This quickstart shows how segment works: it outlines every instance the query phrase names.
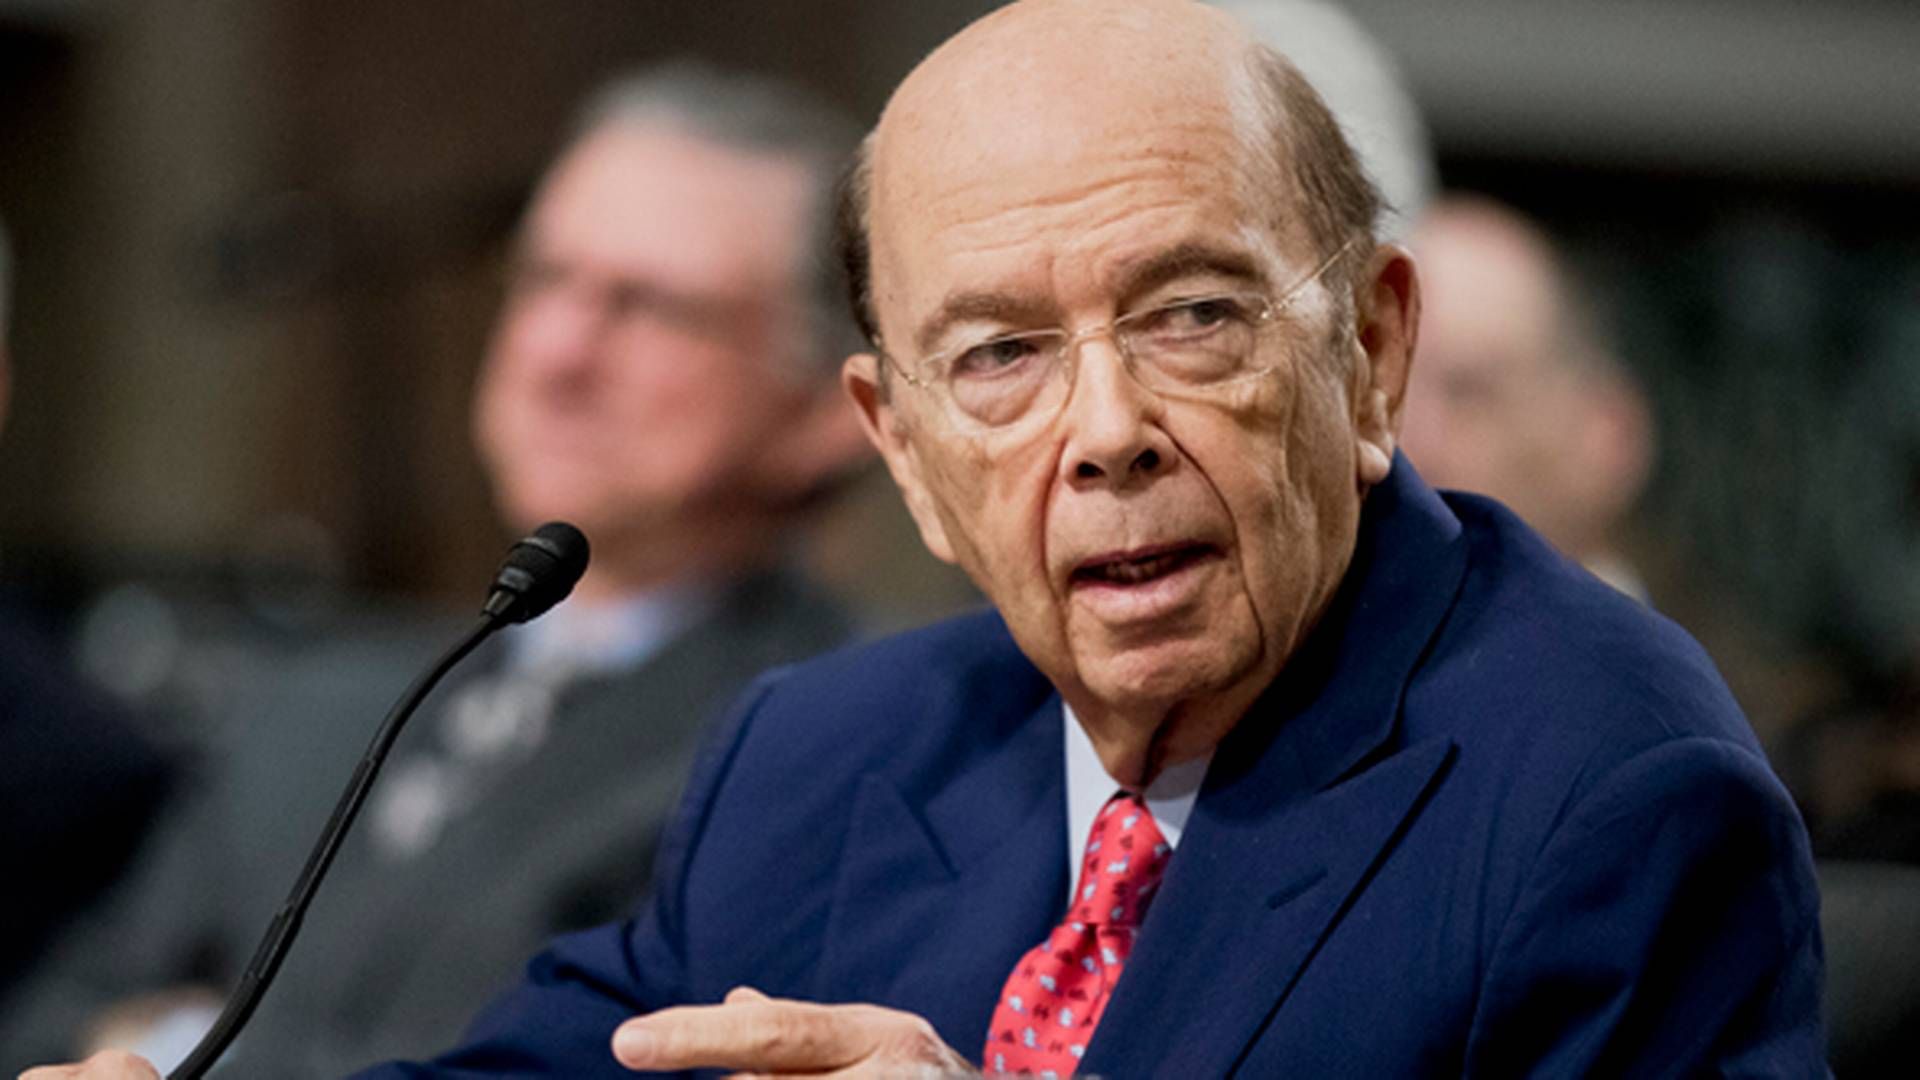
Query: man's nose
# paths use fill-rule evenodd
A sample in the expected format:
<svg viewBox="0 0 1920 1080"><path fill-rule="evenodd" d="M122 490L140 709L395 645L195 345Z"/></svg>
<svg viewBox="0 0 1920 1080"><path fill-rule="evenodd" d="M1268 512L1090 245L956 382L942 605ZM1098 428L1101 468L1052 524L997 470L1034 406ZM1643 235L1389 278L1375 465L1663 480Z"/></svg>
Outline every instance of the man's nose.
<svg viewBox="0 0 1920 1080"><path fill-rule="evenodd" d="M563 380L578 378L590 372L601 354L610 328L605 306L585 289L553 289L547 294L530 300L514 317L518 322L516 338L522 350L544 376Z"/></svg>
<svg viewBox="0 0 1920 1080"><path fill-rule="evenodd" d="M1169 470L1177 457L1172 441L1161 424L1165 411L1165 400L1139 383L1110 338L1097 338L1081 345L1074 365L1072 390L1063 416L1068 439L1061 459L1062 479L1074 487L1124 487L1148 480Z"/></svg>

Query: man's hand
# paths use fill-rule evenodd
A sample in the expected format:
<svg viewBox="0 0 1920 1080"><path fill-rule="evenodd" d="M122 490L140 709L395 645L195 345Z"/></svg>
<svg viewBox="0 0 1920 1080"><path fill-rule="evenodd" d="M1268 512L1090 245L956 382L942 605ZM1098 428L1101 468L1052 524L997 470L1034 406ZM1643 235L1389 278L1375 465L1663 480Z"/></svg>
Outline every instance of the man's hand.
<svg viewBox="0 0 1920 1080"><path fill-rule="evenodd" d="M159 1072L144 1059L121 1050L103 1050L79 1064L43 1066L30 1069L20 1075L19 1080L161 1080Z"/></svg>
<svg viewBox="0 0 1920 1080"><path fill-rule="evenodd" d="M669 1071L693 1068L720 1068L758 1074L830 1075L843 1077L976 1075L976 1070L942 1041L928 1022L914 1014L867 1005L830 1006L771 998L743 986L730 992L722 1005L671 1008L629 1020L614 1032L614 1057L627 1068Z"/></svg>

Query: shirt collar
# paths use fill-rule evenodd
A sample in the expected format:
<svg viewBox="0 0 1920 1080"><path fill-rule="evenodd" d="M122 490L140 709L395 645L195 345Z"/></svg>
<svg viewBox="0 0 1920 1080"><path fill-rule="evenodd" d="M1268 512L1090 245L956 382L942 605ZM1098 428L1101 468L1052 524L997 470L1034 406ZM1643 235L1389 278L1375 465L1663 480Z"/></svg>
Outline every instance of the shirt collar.
<svg viewBox="0 0 1920 1080"><path fill-rule="evenodd" d="M1070 707L1062 702L1064 736L1069 852L1069 880L1077 878L1094 817L1120 786L1105 770L1090 739ZM1167 843L1176 848L1211 760L1209 755L1167 767L1156 776L1143 793L1147 806Z"/></svg>
<svg viewBox="0 0 1920 1080"><path fill-rule="evenodd" d="M684 583L654 589L632 596L595 604L563 603L536 621L510 628L506 636L507 668L520 672L563 671L574 673L595 673L633 667L649 658L705 614L715 601L714 590L702 583Z"/></svg>

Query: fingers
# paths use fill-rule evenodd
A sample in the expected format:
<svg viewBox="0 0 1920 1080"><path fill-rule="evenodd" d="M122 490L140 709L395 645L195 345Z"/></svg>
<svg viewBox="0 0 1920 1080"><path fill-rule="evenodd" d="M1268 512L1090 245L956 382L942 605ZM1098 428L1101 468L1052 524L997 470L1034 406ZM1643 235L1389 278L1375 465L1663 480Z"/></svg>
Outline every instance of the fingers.
<svg viewBox="0 0 1920 1080"><path fill-rule="evenodd" d="M616 1059L626 1068L667 1071L715 1067L743 1073L819 1073L868 1068L967 1069L967 1063L942 1043L927 1022L912 1014L865 1005L825 1006L811 1003L772 999L748 987L733 989L721 1005L672 1008L627 1021L614 1033L613 1048Z"/></svg>
<svg viewBox="0 0 1920 1080"><path fill-rule="evenodd" d="M797 1002L776 1002L750 990L735 990L723 1005L666 1009L625 1023L614 1035L615 1058L630 1069L674 1070L703 1067L766 1072L827 1070L844 1067L858 1060L863 1048L845 1020L829 1007Z"/></svg>
<svg viewBox="0 0 1920 1080"><path fill-rule="evenodd" d="M77 1064L46 1066L30 1069L20 1074L20 1080L160 1080L160 1075L150 1063L132 1054L118 1050L104 1050Z"/></svg>

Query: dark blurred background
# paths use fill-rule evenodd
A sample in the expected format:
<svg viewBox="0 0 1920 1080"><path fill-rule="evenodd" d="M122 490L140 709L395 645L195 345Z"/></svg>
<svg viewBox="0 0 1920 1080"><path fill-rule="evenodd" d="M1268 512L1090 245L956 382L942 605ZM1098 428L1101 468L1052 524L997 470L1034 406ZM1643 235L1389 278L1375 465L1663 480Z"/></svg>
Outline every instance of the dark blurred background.
<svg viewBox="0 0 1920 1080"><path fill-rule="evenodd" d="M716 0L679 4L632 0L0 0L0 206L16 246L15 402L0 453L0 580L64 622L94 673L133 699L220 676L219 657L191 656L194 611L211 604L275 627L321 618L346 600L468 605L502 547L466 437L467 394L497 297L498 262L517 210L579 96L615 69L684 53L796 77L870 118L893 83L930 47L990 4L957 0ZM1350 6L1404 62L1437 142L1445 184L1491 193L1544 219L1605 288L1627 358L1651 390L1661 435L1654 481L1635 518L1634 547L1656 602L1708 644L1819 825L1846 817L1886 779L1888 736L1912 744L1920 635L1920 6L1896 0L1618 0L1459 0L1442 5L1359 0ZM823 529L811 558L884 624L962 603L966 590L923 554L878 474Z"/></svg>

